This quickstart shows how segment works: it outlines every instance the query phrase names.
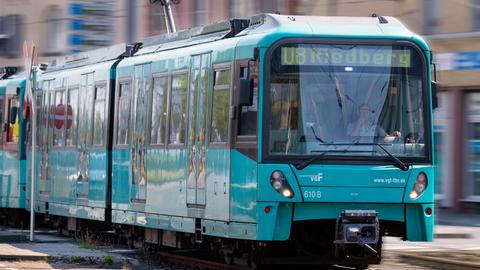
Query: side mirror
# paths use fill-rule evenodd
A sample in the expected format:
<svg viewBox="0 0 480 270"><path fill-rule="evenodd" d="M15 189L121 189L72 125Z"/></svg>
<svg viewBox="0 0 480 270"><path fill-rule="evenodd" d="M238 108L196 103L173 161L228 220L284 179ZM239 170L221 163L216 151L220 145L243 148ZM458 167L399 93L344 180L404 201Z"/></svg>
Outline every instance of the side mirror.
<svg viewBox="0 0 480 270"><path fill-rule="evenodd" d="M254 82L253 78L240 78L240 91L239 95L238 106L251 106L253 103Z"/></svg>
<svg viewBox="0 0 480 270"><path fill-rule="evenodd" d="M18 107L11 107L10 110L10 118L9 120L10 124L14 124L16 121L17 116L18 112Z"/></svg>
<svg viewBox="0 0 480 270"><path fill-rule="evenodd" d="M435 109L438 107L438 98L437 91L438 83L436 81L432 81L431 83L432 97L432 108Z"/></svg>

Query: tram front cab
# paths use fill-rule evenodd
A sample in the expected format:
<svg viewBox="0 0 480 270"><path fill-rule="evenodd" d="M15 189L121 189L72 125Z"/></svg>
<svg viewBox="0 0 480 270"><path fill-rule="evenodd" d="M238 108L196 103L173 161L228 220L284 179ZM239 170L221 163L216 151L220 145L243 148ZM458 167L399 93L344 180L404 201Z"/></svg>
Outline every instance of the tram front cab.
<svg viewBox="0 0 480 270"><path fill-rule="evenodd" d="M432 161L431 89L429 69L428 49L424 43L404 40L290 39L286 38L274 43L265 54L263 106L262 161L258 166L259 237L268 240L283 240L296 238L295 242L317 246L319 242L333 243L337 256L351 257L352 250L363 256L379 257L382 235L398 236L410 241L432 241L433 233L434 171Z"/></svg>

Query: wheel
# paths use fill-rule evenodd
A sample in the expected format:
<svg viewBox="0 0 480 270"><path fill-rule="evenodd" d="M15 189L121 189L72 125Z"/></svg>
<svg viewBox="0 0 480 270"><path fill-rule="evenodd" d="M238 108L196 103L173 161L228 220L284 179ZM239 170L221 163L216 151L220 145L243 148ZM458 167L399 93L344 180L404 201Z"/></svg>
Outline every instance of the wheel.
<svg viewBox="0 0 480 270"><path fill-rule="evenodd" d="M233 253L224 253L224 261L226 265L233 265L234 263L234 258Z"/></svg>

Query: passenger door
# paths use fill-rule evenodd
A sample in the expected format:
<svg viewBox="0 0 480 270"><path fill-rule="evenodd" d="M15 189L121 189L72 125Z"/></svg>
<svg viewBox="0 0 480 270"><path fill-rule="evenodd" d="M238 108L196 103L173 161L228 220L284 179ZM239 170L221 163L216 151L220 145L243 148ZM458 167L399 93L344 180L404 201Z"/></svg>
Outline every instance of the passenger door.
<svg viewBox="0 0 480 270"><path fill-rule="evenodd" d="M135 203L145 203L146 199L147 176L146 171L146 156L147 140L146 136L150 133L146 131L148 118L148 103L151 99L151 94L150 63L135 66L134 91L134 113L133 117L134 121L132 150L131 154L132 170L131 174L132 178L131 200Z"/></svg>
<svg viewBox="0 0 480 270"><path fill-rule="evenodd" d="M5 119L4 109L5 111L5 101L3 96L1 96L0 99L0 126L2 133L1 131L0 144L0 194L1 196L5 196L5 192L7 191L3 186L4 181L5 183L4 176L5 178L4 171L4 154L3 149L6 138L5 138L7 133L6 132Z"/></svg>
<svg viewBox="0 0 480 270"><path fill-rule="evenodd" d="M81 78L79 98L79 119L78 146L77 145L78 153L78 165L76 194L77 200L81 204L86 204L88 199L89 181L89 146L91 143L92 130L91 129L94 85L94 73L81 74Z"/></svg>
<svg viewBox="0 0 480 270"><path fill-rule="evenodd" d="M39 131L41 135L41 140L38 144L39 153L40 171L39 183L38 188L40 196L40 201L48 201L49 193L50 181L49 151L52 141L51 139L53 115L53 98L54 80L50 80L48 81L44 81L43 86L42 118L40 126Z"/></svg>
<svg viewBox="0 0 480 270"><path fill-rule="evenodd" d="M210 73L210 53L198 55L192 56L191 63L191 69L189 101L189 116L188 155L189 166L187 188L187 205L205 206L206 202L206 147L207 129L206 125L207 115L207 92Z"/></svg>

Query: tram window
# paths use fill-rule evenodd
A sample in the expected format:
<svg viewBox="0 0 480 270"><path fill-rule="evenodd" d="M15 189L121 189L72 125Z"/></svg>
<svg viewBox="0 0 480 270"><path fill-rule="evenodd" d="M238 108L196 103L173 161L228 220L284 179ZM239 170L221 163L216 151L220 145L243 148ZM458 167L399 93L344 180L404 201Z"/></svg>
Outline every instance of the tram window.
<svg viewBox="0 0 480 270"><path fill-rule="evenodd" d="M167 104L168 82L168 77L164 76L165 77L160 77L154 78L153 85L152 113L151 126L151 145L161 145L165 143L165 135L167 116Z"/></svg>
<svg viewBox="0 0 480 270"><path fill-rule="evenodd" d="M42 129L44 124L43 122L44 117L42 105L42 101L43 97L42 92L38 92L36 96L36 112L35 116L37 119L36 136L36 141L37 147L42 141L41 131ZM42 91L40 88L39 91Z"/></svg>
<svg viewBox="0 0 480 270"><path fill-rule="evenodd" d="M254 83L253 104L250 106L240 106L240 111L238 123L238 130L237 135L240 136L256 135L257 123L257 115L258 109L257 105L258 85L258 71L257 69L258 65L251 65L250 73L250 77L254 79ZM247 67L241 67L239 77L242 78L247 78Z"/></svg>
<svg viewBox="0 0 480 270"><path fill-rule="evenodd" d="M39 126L39 131L41 138L41 140L39 140L39 145L44 144L42 145L47 145L48 143L48 92L46 92L44 87L42 94L41 92L42 105L41 112L39 115L41 119Z"/></svg>
<svg viewBox="0 0 480 270"><path fill-rule="evenodd" d="M2 131L1 133L0 142L0 150L3 146L4 138L4 112L3 112L5 107L4 100L3 98L0 98L0 127Z"/></svg>
<svg viewBox="0 0 480 270"><path fill-rule="evenodd" d="M48 102L48 135L48 143L51 144L53 143L54 133L54 126L55 98L55 93L52 89L54 88L54 81L50 81L50 91L46 92L46 95L49 101Z"/></svg>
<svg viewBox="0 0 480 270"><path fill-rule="evenodd" d="M56 146L62 146L64 143L64 127L65 113L63 101L64 101L64 91L56 91L55 94L55 101L51 116L54 123L53 126L53 145Z"/></svg>
<svg viewBox="0 0 480 270"><path fill-rule="evenodd" d="M4 140L8 143L17 143L19 138L19 100L17 96L15 96L9 99L8 100L8 107L7 116L8 114L7 121L8 121L6 125L6 140Z"/></svg>
<svg viewBox="0 0 480 270"><path fill-rule="evenodd" d="M130 82L120 82L119 95L118 107L117 130L117 145L129 145L129 129L131 114L131 95L132 90Z"/></svg>
<svg viewBox="0 0 480 270"><path fill-rule="evenodd" d="M215 143L223 143L227 142L228 136L228 128L230 96L230 80L231 76L230 69L224 69L222 70L215 70L214 75L213 99L212 106L212 116L210 136L210 142Z"/></svg>
<svg viewBox="0 0 480 270"><path fill-rule="evenodd" d="M299 96L298 89L299 87L297 82L293 81L289 81L281 84L280 83L276 84L272 83L271 86L271 93L270 97L271 101L271 130L289 130L289 132L298 129L298 103Z"/></svg>
<svg viewBox="0 0 480 270"><path fill-rule="evenodd" d="M66 119L65 125L66 135L66 146L72 146L76 145L77 137L77 124L78 102L78 88L73 88L68 90L67 98Z"/></svg>
<svg viewBox="0 0 480 270"><path fill-rule="evenodd" d="M95 89L94 103L93 128L93 145L99 146L103 145L104 141L104 126L105 116L106 86L96 86Z"/></svg>
<svg viewBox="0 0 480 270"><path fill-rule="evenodd" d="M185 143L186 117L187 85L188 83L187 78L187 74L180 74L172 76L171 87L170 112L170 123L169 144L180 145Z"/></svg>

